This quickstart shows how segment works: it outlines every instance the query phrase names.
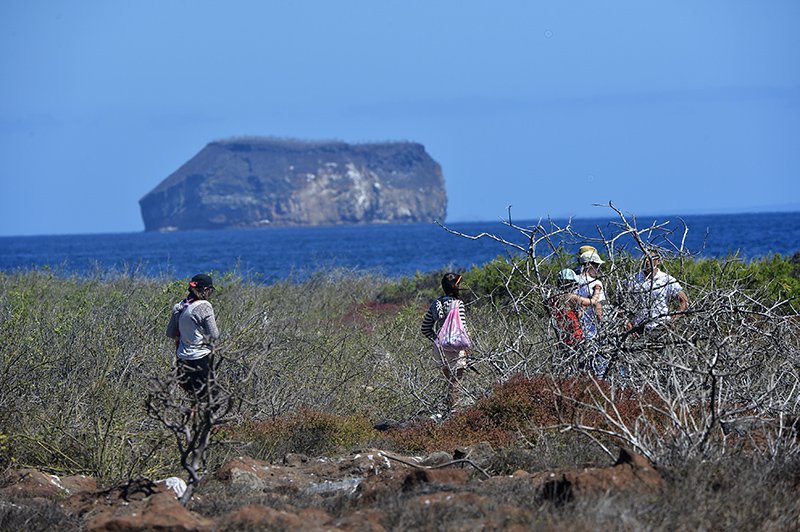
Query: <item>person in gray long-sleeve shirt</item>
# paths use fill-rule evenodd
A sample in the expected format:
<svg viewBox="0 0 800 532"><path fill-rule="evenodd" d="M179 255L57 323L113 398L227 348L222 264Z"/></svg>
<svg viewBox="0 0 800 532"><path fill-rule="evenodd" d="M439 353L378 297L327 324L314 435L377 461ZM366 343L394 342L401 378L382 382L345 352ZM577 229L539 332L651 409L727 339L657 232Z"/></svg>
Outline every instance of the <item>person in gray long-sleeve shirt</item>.
<svg viewBox="0 0 800 532"><path fill-rule="evenodd" d="M207 393L207 386L211 373L210 356L212 352L212 343L220 337L213 309L208 299L214 289L212 277L204 274L199 274L194 276L189 284L189 293L186 299L174 306L166 332L167 337L175 339L176 345L176 359L181 387L188 392L197 394L201 396Z"/></svg>

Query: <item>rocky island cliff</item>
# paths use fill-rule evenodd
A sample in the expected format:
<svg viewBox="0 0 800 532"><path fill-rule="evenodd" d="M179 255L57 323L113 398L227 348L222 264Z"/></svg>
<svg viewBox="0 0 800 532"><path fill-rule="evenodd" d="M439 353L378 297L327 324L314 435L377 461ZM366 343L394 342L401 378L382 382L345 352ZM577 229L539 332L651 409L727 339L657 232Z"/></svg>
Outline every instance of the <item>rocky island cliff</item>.
<svg viewBox="0 0 800 532"><path fill-rule="evenodd" d="M139 201L146 231L252 228L275 226L304 226L391 223L419 223L445 219L447 198L441 166L429 156L421 144L405 142L366 144L349 144L341 142L311 142L265 138L249 138L212 142Z"/></svg>

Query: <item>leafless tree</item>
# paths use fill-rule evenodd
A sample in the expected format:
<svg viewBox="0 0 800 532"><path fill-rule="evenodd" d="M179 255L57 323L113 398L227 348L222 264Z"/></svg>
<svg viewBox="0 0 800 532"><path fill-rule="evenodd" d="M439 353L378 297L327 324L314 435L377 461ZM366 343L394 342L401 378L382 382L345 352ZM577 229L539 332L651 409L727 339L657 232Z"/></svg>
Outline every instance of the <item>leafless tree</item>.
<svg viewBox="0 0 800 532"><path fill-rule="evenodd" d="M212 368L204 386L200 390L186 391L181 386L181 376L176 366L166 377L152 376L149 395L146 402L147 411L150 417L158 421L174 435L180 455L180 465L189 475L187 487L180 500L186 506L191 499L194 490L205 474L208 447L215 442L213 438L215 428L229 421L226 417L234 407L237 398L233 392L222 387L214 377L226 359L222 356L212 352L210 364Z"/></svg>
<svg viewBox="0 0 800 532"><path fill-rule="evenodd" d="M559 377L582 374L592 378L594 393L579 407L600 413L605 421L603 427L588 426L575 419L564 419L562 429L579 430L594 437L603 434L625 442L651 458L663 460L691 457L707 458L724 451L752 428L768 429L771 452L799 452L793 425L800 400L800 351L796 328L797 314L786 301L771 301L765 288L754 288L733 273L738 257L718 259L700 287L683 278L687 258L696 257L702 250L692 252L685 247L688 225L673 229L667 221L638 228L636 217L607 204L617 219L590 236L578 233L569 220L563 228L550 220L526 227L515 224L510 216L502 223L519 232L520 242L488 233L469 235L442 226L449 232L470 239L490 238L510 249L508 267L502 271L506 281L505 303L499 304L497 294L485 296L504 329L493 334L494 346L483 346L481 362L493 368L500 380L517 373L553 375L555 387ZM559 347L545 303L555 289L554 275L560 268L569 267L567 249L585 244L592 244L607 257L600 276L607 296L599 341L593 343L593 351L576 352ZM676 277L690 296L690 306L684 311L670 309L669 318L678 318L673 326L659 327L659 334L641 334L628 326L633 306L627 280L642 267L639 257L655 251L668 259L669 273ZM634 420L615 409L616 394L621 389L638 391L638 414ZM601 356L609 365L605 373L597 376L586 370L587 357Z"/></svg>

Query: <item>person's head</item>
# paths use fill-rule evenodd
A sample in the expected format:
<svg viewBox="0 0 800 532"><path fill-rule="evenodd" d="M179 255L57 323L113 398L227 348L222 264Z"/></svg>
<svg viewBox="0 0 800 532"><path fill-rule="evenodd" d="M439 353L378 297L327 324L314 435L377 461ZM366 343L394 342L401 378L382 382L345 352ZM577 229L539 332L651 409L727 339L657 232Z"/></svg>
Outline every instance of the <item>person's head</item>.
<svg viewBox="0 0 800 532"><path fill-rule="evenodd" d="M213 281L211 277L205 274L197 274L190 280L189 287L190 294L201 299L208 299L208 298L214 290Z"/></svg>
<svg viewBox="0 0 800 532"><path fill-rule="evenodd" d="M557 277L558 285L561 289L572 290L578 283L577 278L574 270L570 269L564 269L559 272Z"/></svg>
<svg viewBox="0 0 800 532"><path fill-rule="evenodd" d="M441 282L443 290L446 296L454 297L455 298L459 298L461 275L453 273L446 273L443 277Z"/></svg>
<svg viewBox="0 0 800 532"><path fill-rule="evenodd" d="M661 263L662 259L661 253L656 250L649 250L644 256L642 260L643 264L643 269L645 273L649 275L653 272L658 271L658 267Z"/></svg>
<svg viewBox="0 0 800 532"><path fill-rule="evenodd" d="M580 255L579 260L582 272L592 274L596 274L600 267L605 262L600 257L596 251L590 251L585 252Z"/></svg>

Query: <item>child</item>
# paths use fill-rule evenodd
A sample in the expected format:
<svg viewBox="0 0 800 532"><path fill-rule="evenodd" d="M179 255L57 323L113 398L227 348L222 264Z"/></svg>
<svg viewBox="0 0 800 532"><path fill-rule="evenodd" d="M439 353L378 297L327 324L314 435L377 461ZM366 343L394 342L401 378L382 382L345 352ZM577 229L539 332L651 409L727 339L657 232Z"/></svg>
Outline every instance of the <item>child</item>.
<svg viewBox="0 0 800 532"><path fill-rule="evenodd" d="M580 296L574 292L578 286L578 279L573 269L564 269L558 273L558 292L547 300L553 322L559 336L559 344L572 350L585 340L584 334L581 324L581 318L584 308L596 304L600 296L600 286L595 286L591 298Z"/></svg>

